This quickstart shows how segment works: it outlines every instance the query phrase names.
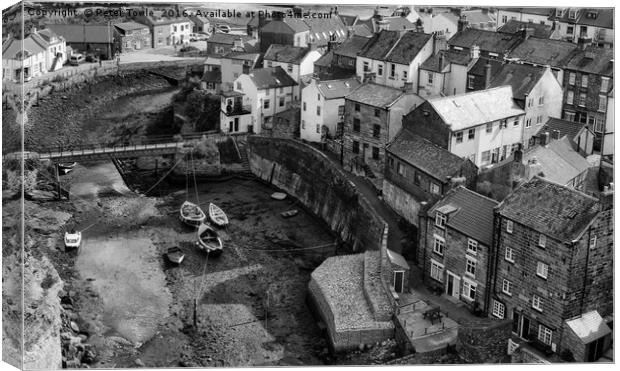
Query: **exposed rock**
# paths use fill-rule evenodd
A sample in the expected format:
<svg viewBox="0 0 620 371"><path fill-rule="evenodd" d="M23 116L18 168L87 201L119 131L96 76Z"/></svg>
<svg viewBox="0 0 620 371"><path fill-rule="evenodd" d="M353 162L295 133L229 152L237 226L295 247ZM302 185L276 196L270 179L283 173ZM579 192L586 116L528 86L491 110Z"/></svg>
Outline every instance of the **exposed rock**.
<svg viewBox="0 0 620 371"><path fill-rule="evenodd" d="M79 327L76 322L72 321L71 320L70 325L71 329L75 332L79 332Z"/></svg>
<svg viewBox="0 0 620 371"><path fill-rule="evenodd" d="M134 361L134 362L137 366L141 367L145 367L145 366L144 362L140 359L139 358Z"/></svg>

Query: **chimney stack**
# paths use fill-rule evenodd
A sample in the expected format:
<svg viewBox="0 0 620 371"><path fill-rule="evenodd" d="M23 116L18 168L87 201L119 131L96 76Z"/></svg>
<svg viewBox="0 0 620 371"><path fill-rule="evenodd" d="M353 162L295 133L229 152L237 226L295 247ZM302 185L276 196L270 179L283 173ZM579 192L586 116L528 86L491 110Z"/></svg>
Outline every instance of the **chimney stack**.
<svg viewBox="0 0 620 371"><path fill-rule="evenodd" d="M473 44L470 50L470 55L472 59L474 59L479 58L480 54L480 46Z"/></svg>
<svg viewBox="0 0 620 371"><path fill-rule="evenodd" d="M458 21L457 31L463 31L468 25L467 17L465 15L461 15Z"/></svg>
<svg viewBox="0 0 620 371"><path fill-rule="evenodd" d="M530 36L534 33L534 29L532 28L525 27L521 30L522 36L522 38L525 40L529 39Z"/></svg>
<svg viewBox="0 0 620 371"><path fill-rule="evenodd" d="M440 71L442 71L445 65L445 57L444 53L440 53L439 68Z"/></svg>
<svg viewBox="0 0 620 371"><path fill-rule="evenodd" d="M555 140L559 140L560 138L560 134L559 130L553 130L551 133L551 139Z"/></svg>
<svg viewBox="0 0 620 371"><path fill-rule="evenodd" d="M491 79L491 65L489 60L487 60L487 62L485 66L485 89L488 89L490 85Z"/></svg>
<svg viewBox="0 0 620 371"><path fill-rule="evenodd" d="M580 50L584 50L589 46L591 45L592 41L592 39L591 38L579 37L577 43Z"/></svg>
<svg viewBox="0 0 620 371"><path fill-rule="evenodd" d="M549 142L549 136L550 138L549 132L543 132L545 133L541 133L539 137L540 137L540 144L544 146L548 144Z"/></svg>

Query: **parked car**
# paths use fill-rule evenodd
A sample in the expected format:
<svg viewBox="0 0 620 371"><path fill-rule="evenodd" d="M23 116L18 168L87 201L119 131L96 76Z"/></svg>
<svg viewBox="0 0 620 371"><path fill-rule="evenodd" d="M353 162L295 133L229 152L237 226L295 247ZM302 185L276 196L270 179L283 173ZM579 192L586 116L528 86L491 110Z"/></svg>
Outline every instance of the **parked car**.
<svg viewBox="0 0 620 371"><path fill-rule="evenodd" d="M227 25L223 24L219 24L217 25L216 26L216 30L225 33L229 33L231 31L231 27Z"/></svg>
<svg viewBox="0 0 620 371"><path fill-rule="evenodd" d="M200 41L207 40L207 35L200 33L192 33L191 35L190 33L189 40L192 41Z"/></svg>
<svg viewBox="0 0 620 371"><path fill-rule="evenodd" d="M85 58L86 62L96 63L100 61L100 57L96 55L92 54L88 54Z"/></svg>
<svg viewBox="0 0 620 371"><path fill-rule="evenodd" d="M80 64L85 62L85 58L84 55L80 54L73 54L75 55L71 55L69 59L69 64L72 65L76 66Z"/></svg>

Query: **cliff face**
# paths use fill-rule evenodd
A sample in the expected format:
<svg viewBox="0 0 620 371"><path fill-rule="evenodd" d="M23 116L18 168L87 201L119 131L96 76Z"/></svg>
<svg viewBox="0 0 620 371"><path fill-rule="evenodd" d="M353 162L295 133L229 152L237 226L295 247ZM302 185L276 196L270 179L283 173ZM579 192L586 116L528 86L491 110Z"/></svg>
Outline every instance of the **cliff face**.
<svg viewBox="0 0 620 371"><path fill-rule="evenodd" d="M248 137L248 148L250 167L253 174L285 191L297 199L307 208L326 222L335 233L352 246L354 250L378 250L381 245L381 238L384 227L384 223L364 198L357 192L354 184L320 152L309 146L293 141L274 138L256 137Z"/></svg>
<svg viewBox="0 0 620 371"><path fill-rule="evenodd" d="M25 202L25 212L26 232L23 251L19 238L20 218L21 212L18 200L3 204L3 314L3 360L17 367L28 369L59 369L62 365L60 330L62 324L59 294L63 284L57 272L49 260L42 252L49 247L49 241L60 238L60 227L69 219L70 214L48 210L30 202ZM23 253L23 270L21 263Z"/></svg>

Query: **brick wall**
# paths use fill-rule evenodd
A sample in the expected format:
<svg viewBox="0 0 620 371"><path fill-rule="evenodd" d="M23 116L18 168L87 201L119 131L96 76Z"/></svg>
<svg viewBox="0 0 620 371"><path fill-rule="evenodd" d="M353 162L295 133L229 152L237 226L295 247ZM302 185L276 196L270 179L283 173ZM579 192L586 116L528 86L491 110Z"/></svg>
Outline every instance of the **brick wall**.
<svg viewBox="0 0 620 371"><path fill-rule="evenodd" d="M152 38L150 32L147 28L148 33L142 33L142 30L132 30L130 35L121 36L121 51L125 52L144 49L151 48L151 44Z"/></svg>
<svg viewBox="0 0 620 371"><path fill-rule="evenodd" d="M591 234L597 235L597 243L595 248L590 250L590 254L588 264L588 271L586 285L586 295L584 313L593 310L597 310L603 317L613 314L613 296L614 274L613 263L614 243L613 228L614 226L613 209L602 212L599 216L596 222L592 225Z"/></svg>
<svg viewBox="0 0 620 371"><path fill-rule="evenodd" d="M414 167L390 153L389 150L386 154L388 160L385 169L385 178L398 187L410 194L419 202L425 201L429 202L438 200L448 189L443 183ZM435 195L430 192L430 186L431 182L439 186L439 194ZM415 175L418 175L419 184L415 184ZM402 175L398 173L398 164L400 163Z"/></svg>
<svg viewBox="0 0 620 371"><path fill-rule="evenodd" d="M468 363L493 363L504 362L508 359L507 354L508 340L511 334L511 320L496 320L492 325L476 326L460 326L458 330L457 345L457 350L460 356Z"/></svg>
<svg viewBox="0 0 620 371"><path fill-rule="evenodd" d="M403 127L420 136L427 139L443 148L447 149L450 135L450 130L445 124L443 120L430 105L428 102L425 102L417 108L403 117Z"/></svg>
<svg viewBox="0 0 620 371"><path fill-rule="evenodd" d="M410 194L386 179L384 179L382 189L384 201L398 214L404 218L410 223L418 228L418 214L421 206L420 202Z"/></svg>
<svg viewBox="0 0 620 371"><path fill-rule="evenodd" d="M344 153L344 158L345 166L350 166L352 159L356 157L363 158L364 160L376 174L382 174L384 170L385 158L385 146L388 142L388 110L379 109L379 117L375 117L375 107L355 102L349 100L345 100L344 141L345 148ZM359 142L359 153L353 153L353 142ZM381 128L378 137L374 136L373 131L376 124ZM357 132L353 129L356 118L360 123L360 131ZM373 160L373 147L378 148L378 158ZM355 111L356 103L360 106L360 111Z"/></svg>

